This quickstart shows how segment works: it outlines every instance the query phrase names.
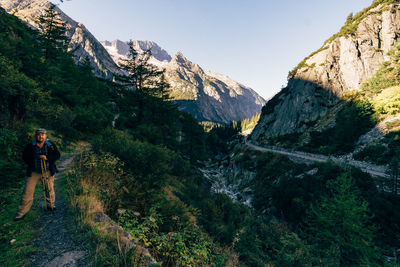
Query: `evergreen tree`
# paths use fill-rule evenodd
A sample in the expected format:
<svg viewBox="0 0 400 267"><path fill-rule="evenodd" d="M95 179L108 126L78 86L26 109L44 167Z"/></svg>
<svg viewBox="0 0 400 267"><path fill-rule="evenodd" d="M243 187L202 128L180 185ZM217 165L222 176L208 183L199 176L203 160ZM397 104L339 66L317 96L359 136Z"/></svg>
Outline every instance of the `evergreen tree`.
<svg viewBox="0 0 400 267"><path fill-rule="evenodd" d="M46 60L52 59L56 59L58 50L65 52L67 51L68 43L68 38L66 35L66 23L60 18L58 12L54 9L57 7L53 4L50 4L49 8L47 8L43 14L38 18L38 23L39 31L41 34L41 41L44 52L44 56Z"/></svg>
<svg viewBox="0 0 400 267"><path fill-rule="evenodd" d="M134 135L141 139L145 136L145 140L155 144L163 144L170 147L176 145L178 112L176 104L169 100L168 90L169 85L165 80L164 71L149 63L151 56L151 51L147 50L140 54L134 49L132 41L129 41L129 49L128 58L121 60L120 67L124 73L123 75L116 75L116 81L119 98L117 101L120 114L116 122L116 126L121 129L128 128L135 130Z"/></svg>
<svg viewBox="0 0 400 267"><path fill-rule="evenodd" d="M180 117L180 121L182 125L180 133L180 136L178 136L179 142L180 140L181 151L188 156L191 163L195 163L198 159L204 159L206 151L205 150L205 143L206 135L204 131L202 126L199 124L197 120L193 118L190 114L182 113Z"/></svg>
<svg viewBox="0 0 400 267"><path fill-rule="evenodd" d="M149 63L152 54L150 50L147 50L140 54L134 49L132 40L128 43L129 47L128 59L121 59L120 64L120 68L125 71L129 75L117 75L117 81L123 86L129 88L135 89L147 95L164 99L169 99L168 92L169 84L165 80L164 74L165 70L161 70L156 66Z"/></svg>
<svg viewBox="0 0 400 267"><path fill-rule="evenodd" d="M247 118L241 121L240 124L240 130L242 133L246 131L254 128L257 124L260 118L261 113L259 113L249 118Z"/></svg>
<svg viewBox="0 0 400 267"><path fill-rule="evenodd" d="M352 177L348 173L340 176L335 180L328 182L327 186L331 196L323 198L319 206L311 208L306 221L306 231L310 243L314 244L316 252L320 255L321 260L324 265L331 266L376 266L379 253L378 254L373 242L374 232L374 228L369 224L369 220L367 202L360 199L360 194L355 188Z"/></svg>
<svg viewBox="0 0 400 267"><path fill-rule="evenodd" d="M352 12L347 16L346 21L345 23L346 25L351 23L353 19L353 12Z"/></svg>
<svg viewBox="0 0 400 267"><path fill-rule="evenodd" d="M396 149L395 154L389 164L389 166L388 173L390 177L390 181L391 185L390 184L392 194L396 196L397 195L398 187L398 181L400 174L400 165L399 161L400 157L399 154L399 150L398 152Z"/></svg>

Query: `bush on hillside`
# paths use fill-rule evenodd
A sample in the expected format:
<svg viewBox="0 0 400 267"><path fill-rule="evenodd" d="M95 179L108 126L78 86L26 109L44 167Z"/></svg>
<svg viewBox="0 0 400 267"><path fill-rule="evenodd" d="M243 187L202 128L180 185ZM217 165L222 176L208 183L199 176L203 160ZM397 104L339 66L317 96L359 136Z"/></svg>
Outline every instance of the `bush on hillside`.
<svg viewBox="0 0 400 267"><path fill-rule="evenodd" d="M372 128L376 123L375 113L372 105L367 101L357 100L348 103L348 105L342 110L341 110L337 116L335 126L320 132L315 131L311 133L311 141L304 148L309 151L326 154L342 154L347 153L353 150L356 142L360 136Z"/></svg>

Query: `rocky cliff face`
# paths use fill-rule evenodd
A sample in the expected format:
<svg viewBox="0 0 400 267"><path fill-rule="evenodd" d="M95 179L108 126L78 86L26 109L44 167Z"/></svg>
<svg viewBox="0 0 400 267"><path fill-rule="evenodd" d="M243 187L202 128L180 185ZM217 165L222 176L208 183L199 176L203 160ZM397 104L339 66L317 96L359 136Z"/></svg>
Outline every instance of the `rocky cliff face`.
<svg viewBox="0 0 400 267"><path fill-rule="evenodd" d="M192 114L197 119L201 121L210 121L222 123L228 123L234 120L237 121L249 118L260 112L261 108L265 104L265 100L250 88L234 81L228 77L218 73L204 70L197 64L193 63L184 57L182 53L177 53L170 62L164 65L167 79L170 83L172 88L171 96L180 103L181 109Z"/></svg>
<svg viewBox="0 0 400 267"><path fill-rule="evenodd" d="M75 59L78 62L85 60L88 57L94 70L95 75L101 78L110 79L113 77L113 73L120 71L108 53L92 34L86 29L84 25L75 21L69 17L59 9L57 7L56 9L60 16L60 18L66 22L67 30L67 34L70 39L69 49L74 51ZM37 19L50 4L47 0L0 0L0 6L6 10L6 11L15 15L33 27L37 29Z"/></svg>
<svg viewBox="0 0 400 267"><path fill-rule="evenodd" d="M264 99L251 89L235 81L224 75L202 69L199 65L188 60L182 53L178 52L175 56L171 58L168 53L153 42L145 41L134 41L134 48L140 52L150 49L153 55L149 62L155 65L166 70L166 78L171 86L170 96L180 105L180 109L191 114L199 121L209 121L221 123L228 123L234 120L236 121L251 117L260 112L261 108L265 103ZM126 57L129 48L126 43L117 40L112 42L107 41L101 42L112 56L116 63L122 57Z"/></svg>
<svg viewBox="0 0 400 267"><path fill-rule="evenodd" d="M162 63L169 62L172 58L168 53L168 52L163 49L157 44L151 41L147 41L133 40L133 45L134 49L139 53L141 53L145 51L150 50L152 55L151 63L161 67ZM129 49L129 45L125 42L118 40L111 41L113 42L107 41L102 41L101 43L106 49L112 57L114 61L118 63L119 59L128 55Z"/></svg>
<svg viewBox="0 0 400 267"><path fill-rule="evenodd" d="M362 83L375 74L383 61L388 59L387 54L393 47L400 34L400 10L397 1L378 5L374 4L354 17L353 21L347 25L336 35L325 43L323 47L305 59L291 74L287 87L270 100L263 109L260 121L250 138L254 141L263 142L269 138L304 131L310 126L325 116L342 101L342 96L351 90L359 90Z"/></svg>

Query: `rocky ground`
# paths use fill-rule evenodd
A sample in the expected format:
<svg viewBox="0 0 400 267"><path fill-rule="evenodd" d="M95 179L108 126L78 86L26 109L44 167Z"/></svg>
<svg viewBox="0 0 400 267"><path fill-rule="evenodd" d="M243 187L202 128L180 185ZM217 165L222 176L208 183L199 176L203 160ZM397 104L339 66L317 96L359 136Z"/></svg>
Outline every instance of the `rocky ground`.
<svg viewBox="0 0 400 267"><path fill-rule="evenodd" d="M73 159L73 155L69 155L65 160L58 164L60 172L56 174L56 183L55 187L56 195L56 205L57 209L53 212L45 211L43 209L41 220L38 221L37 228L41 230L41 234L37 239L34 245L42 250L31 255L31 266L57 267L64 266L72 267L73 266L86 266L88 263L88 251L82 248L82 244L79 244L73 239L74 231L71 226L71 221L67 219L67 201L61 193L60 184L57 180L63 177L65 171L69 166Z"/></svg>

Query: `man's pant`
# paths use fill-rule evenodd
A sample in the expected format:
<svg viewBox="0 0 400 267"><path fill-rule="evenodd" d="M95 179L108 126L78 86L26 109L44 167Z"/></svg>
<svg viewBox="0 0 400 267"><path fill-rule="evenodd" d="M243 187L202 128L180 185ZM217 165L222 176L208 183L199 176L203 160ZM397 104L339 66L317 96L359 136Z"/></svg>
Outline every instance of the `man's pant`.
<svg viewBox="0 0 400 267"><path fill-rule="evenodd" d="M21 200L21 202L18 208L18 212L17 215L19 216L23 216L29 211L31 207L33 202L33 198L36 185L41 178L42 174L34 172L33 171L31 176L27 178L23 194ZM54 183L54 176L50 176L50 172L47 172L48 177L49 181L48 183L49 185L49 191L50 199L47 200L45 199L47 207L54 207L55 200Z"/></svg>

